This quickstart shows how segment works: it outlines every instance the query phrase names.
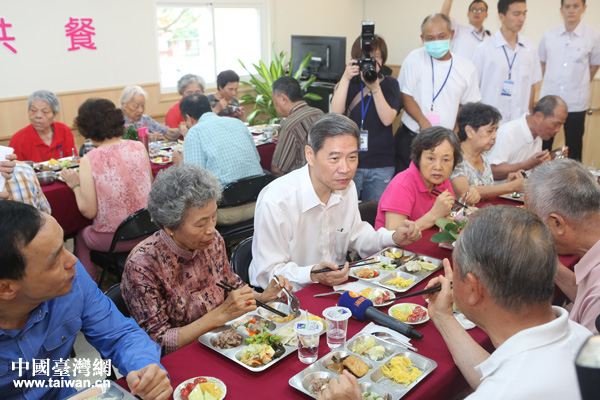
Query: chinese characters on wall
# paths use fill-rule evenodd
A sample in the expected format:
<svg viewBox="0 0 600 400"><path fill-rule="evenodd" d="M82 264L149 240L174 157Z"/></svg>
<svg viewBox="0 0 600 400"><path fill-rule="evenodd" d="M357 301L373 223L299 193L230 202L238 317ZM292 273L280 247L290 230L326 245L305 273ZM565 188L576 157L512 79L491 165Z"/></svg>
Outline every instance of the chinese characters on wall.
<svg viewBox="0 0 600 400"><path fill-rule="evenodd" d="M71 18L70 16L68 24L64 25L65 31L65 36L69 38L71 46L66 49L69 51L79 50L83 48L91 50L98 50L93 40L93 36L96 35L92 18ZM18 53L17 39L15 36L11 36L10 29L14 25L5 21L5 18L0 18L0 42L3 46L14 54Z"/></svg>

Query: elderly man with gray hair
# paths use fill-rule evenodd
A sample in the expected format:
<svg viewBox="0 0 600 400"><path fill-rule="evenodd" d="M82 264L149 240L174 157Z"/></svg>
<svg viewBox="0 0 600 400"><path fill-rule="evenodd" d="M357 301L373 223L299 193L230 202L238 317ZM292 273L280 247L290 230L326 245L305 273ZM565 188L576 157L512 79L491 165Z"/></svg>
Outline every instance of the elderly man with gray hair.
<svg viewBox="0 0 600 400"><path fill-rule="evenodd" d="M255 229L252 250L253 258L249 273L251 285L265 287L275 274L280 274L289 279L294 289L298 290L314 282L319 282L329 286L337 285L347 280L349 271L347 262L342 269L337 264L344 264L347 252L353 250L364 256L389 246L409 244L421 238L420 230L413 221L403 221L395 231L377 230L360 218L356 188L352 179L358 166L359 134L358 126L351 119L339 114L331 113L323 116L311 126L304 151L308 164L274 181L262 190L257 201L255 216ZM324 273L313 273L320 269L332 270Z"/></svg>
<svg viewBox="0 0 600 400"><path fill-rule="evenodd" d="M450 20L445 14L433 14L426 17L421 26L421 40L425 46L412 51L403 62L399 77L399 84L405 111L402 117L402 126L396 141L397 157L397 172L408 168L411 162L410 153L412 139L421 131L432 126L441 126L451 130L455 128L457 116L462 105L471 102L477 102L481 100L475 68L471 61L450 52L450 44L455 34Z"/></svg>
<svg viewBox="0 0 600 400"><path fill-rule="evenodd" d="M429 288L441 283L442 290L428 296L430 316L447 345L456 364L469 384L476 391L466 399L574 399L580 398L574 361L578 350L591 333L586 328L568 319L568 312L551 304L557 267L557 253L550 232L542 220L530 211L507 205L485 207L474 214L458 239L453 254L454 272L448 259L444 259L445 276L434 277L428 284ZM453 316L453 304L488 334L496 350L491 354L477 344ZM353 390L352 379L339 378L333 389L339 392L342 384L347 391ZM336 399L341 397L327 396L327 392L318 399Z"/></svg>
<svg viewBox="0 0 600 400"><path fill-rule="evenodd" d="M563 265L559 264L556 280L557 285L574 304L570 314L570 319L583 325L595 333L598 333L594 322L600 313L600 187L593 176L579 163L573 160L562 159L540 165L531 173L526 186L526 207L537 214L548 226L559 254L572 254L583 258L575 265L574 272Z"/></svg>
<svg viewBox="0 0 600 400"><path fill-rule="evenodd" d="M505 183L509 173L531 169L542 163L555 158L556 154L547 150L542 151L542 142L554 137L566 120L568 112L565 102L558 96L549 95L540 99L533 109L533 114L525 113L519 118L501 126L497 132L497 139L495 144L489 152L488 157L496 184ZM569 148L565 148L561 155L566 156Z"/></svg>

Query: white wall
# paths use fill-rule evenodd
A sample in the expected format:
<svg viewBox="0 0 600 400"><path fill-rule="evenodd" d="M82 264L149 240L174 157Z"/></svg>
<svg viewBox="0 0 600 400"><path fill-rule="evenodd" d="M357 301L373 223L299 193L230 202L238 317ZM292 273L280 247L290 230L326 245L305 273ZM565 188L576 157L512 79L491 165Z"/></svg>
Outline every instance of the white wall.
<svg viewBox="0 0 600 400"><path fill-rule="evenodd" d="M0 16L13 25L6 33L17 38L14 44L19 53L15 55L0 45L0 98L25 96L38 89L44 88L60 92L159 82L159 72L156 39L154 0L0 0ZM290 35L299 34L347 36L347 57L353 41L360 33L360 20L373 19L376 24L376 32L384 36L389 46L388 64L401 64L408 52L421 45L419 34L421 21L428 14L439 10L443 0L268 0L270 16L268 41L274 43L276 51L290 51ZM529 14L523 33L536 44L543 32L561 21L559 10L560 0L528 0ZM93 51L83 49L71 52L67 51L71 41L65 36L64 26L70 17L79 18L93 16L97 34L94 40L99 50ZM590 0L584 21L600 30L600 3ZM455 0L451 14L460 22L466 23L466 13L470 0ZM490 10L485 26L494 33L499 27L495 0L489 0ZM237 4L245 2L254 4L257 0L230 0Z"/></svg>
<svg viewBox="0 0 600 400"><path fill-rule="evenodd" d="M424 18L429 14L440 11L444 0L364 0L364 18L374 19L376 25L375 30L385 38L388 46L388 64L401 64L408 53L415 48L422 46L420 38L420 26ZM527 0L528 18L521 33L537 45L542 37L544 31L561 23L562 18L559 11L560 7L560 0ZM600 5L598 1L588 0L588 6L587 11L583 18L583 22L600 30ZM467 13L468 7L472 0L454 0L450 15L463 24L468 24ZM498 30L500 26L498 17L496 0L485 0L489 6L488 18L484 25L492 34Z"/></svg>
<svg viewBox="0 0 600 400"><path fill-rule="evenodd" d="M156 41L154 4L152 0L54 0L0 0L0 16L13 25L6 34L17 39L11 43L19 53L14 54L0 44L0 98L28 95L39 88L59 92L158 82L159 72ZM71 42L65 35L65 26L70 18L93 18L93 25L96 29L94 39L97 50L83 49L68 52Z"/></svg>

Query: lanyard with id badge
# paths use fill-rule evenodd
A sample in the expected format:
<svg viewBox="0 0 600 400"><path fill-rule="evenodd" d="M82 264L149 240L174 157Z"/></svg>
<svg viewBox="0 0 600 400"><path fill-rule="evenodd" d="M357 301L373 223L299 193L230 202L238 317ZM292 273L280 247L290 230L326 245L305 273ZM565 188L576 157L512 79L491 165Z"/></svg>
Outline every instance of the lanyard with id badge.
<svg viewBox="0 0 600 400"><path fill-rule="evenodd" d="M512 79L512 69L518 52L515 51L511 62L509 59L505 46L503 45L502 47L504 51L505 55L509 68L509 72L508 79L503 82L502 86L501 95L504 96L511 97L513 93L514 89L514 82Z"/></svg>
<svg viewBox="0 0 600 400"><path fill-rule="evenodd" d="M373 97L372 93L368 96L369 98L365 107L364 100L364 91L363 93L364 84L365 83L361 82L361 118L360 135L360 139L359 152L368 151L368 130L363 129L364 121L366 114L368 108Z"/></svg>
<svg viewBox="0 0 600 400"><path fill-rule="evenodd" d="M434 70L433 57L430 56L431 61L432 75L432 99L431 108L430 112L425 114L426 119L433 125L439 125L440 121L440 116L439 112L434 112L434 105L435 101L438 97L444 88L448 80L453 67L453 58L452 56L449 69L446 77L437 94L435 94L435 75Z"/></svg>

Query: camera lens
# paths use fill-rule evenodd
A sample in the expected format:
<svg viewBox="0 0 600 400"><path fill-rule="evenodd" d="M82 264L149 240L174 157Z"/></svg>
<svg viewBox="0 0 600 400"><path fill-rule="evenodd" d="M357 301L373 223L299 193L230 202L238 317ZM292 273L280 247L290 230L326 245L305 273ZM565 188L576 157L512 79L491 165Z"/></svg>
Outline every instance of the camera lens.
<svg viewBox="0 0 600 400"><path fill-rule="evenodd" d="M362 68L363 79L367 82L370 83L375 82L377 79L377 73L375 67L372 63L363 63Z"/></svg>

